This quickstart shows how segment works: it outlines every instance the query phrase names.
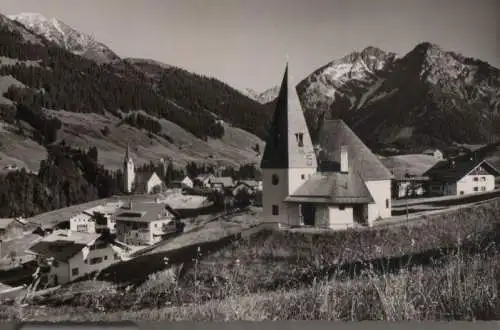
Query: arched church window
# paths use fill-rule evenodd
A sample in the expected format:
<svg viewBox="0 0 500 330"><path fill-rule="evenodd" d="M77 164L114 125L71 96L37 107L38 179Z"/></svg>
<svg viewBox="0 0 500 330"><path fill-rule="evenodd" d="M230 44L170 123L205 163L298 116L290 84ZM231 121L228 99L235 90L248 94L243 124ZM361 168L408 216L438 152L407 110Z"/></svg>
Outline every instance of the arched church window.
<svg viewBox="0 0 500 330"><path fill-rule="evenodd" d="M273 174L272 177L272 183L273 185L277 185L279 182L279 178L277 174Z"/></svg>

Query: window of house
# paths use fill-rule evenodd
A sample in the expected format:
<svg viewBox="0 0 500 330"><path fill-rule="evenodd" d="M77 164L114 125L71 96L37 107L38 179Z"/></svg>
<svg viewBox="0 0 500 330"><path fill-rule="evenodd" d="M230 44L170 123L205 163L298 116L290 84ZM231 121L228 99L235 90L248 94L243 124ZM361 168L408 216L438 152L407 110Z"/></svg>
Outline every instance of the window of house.
<svg viewBox="0 0 500 330"><path fill-rule="evenodd" d="M88 260L86 258L84 261L85 264L88 264Z"/></svg>
<svg viewBox="0 0 500 330"><path fill-rule="evenodd" d="M272 215L279 215L279 209L278 205L272 205Z"/></svg>
<svg viewBox="0 0 500 330"><path fill-rule="evenodd" d="M481 189L481 191L486 191L486 187L484 186L482 186Z"/></svg>
<svg viewBox="0 0 500 330"><path fill-rule="evenodd" d="M478 187L474 187L474 191L478 191L480 189Z"/></svg>
<svg viewBox="0 0 500 330"><path fill-rule="evenodd" d="M108 255L104 256L104 260L108 260L108 256L106 256Z"/></svg>
<svg viewBox="0 0 500 330"><path fill-rule="evenodd" d="M72 276L78 276L79 274L79 269L77 268L72 268L72 272L71 270Z"/></svg>
<svg viewBox="0 0 500 330"><path fill-rule="evenodd" d="M339 210L344 210L345 209L345 205L339 205Z"/></svg>
<svg viewBox="0 0 500 330"><path fill-rule="evenodd" d="M97 257L90 259L90 263L91 265L98 264L102 262L102 258L100 257Z"/></svg>
<svg viewBox="0 0 500 330"><path fill-rule="evenodd" d="M385 203L386 201L386 208L389 208L390 207L390 203L389 199L386 199Z"/></svg>
<svg viewBox="0 0 500 330"><path fill-rule="evenodd" d="M273 185L277 185L279 182L279 178L277 174L273 174L272 177L272 183Z"/></svg>
<svg viewBox="0 0 500 330"><path fill-rule="evenodd" d="M114 259L116 260L120 260L120 259L119 255L115 253L114 255Z"/></svg>
<svg viewBox="0 0 500 330"><path fill-rule="evenodd" d="M474 181L478 181L478 177L474 177L473 180Z"/></svg>
<svg viewBox="0 0 500 330"><path fill-rule="evenodd" d="M296 133L295 136L299 147L303 147L303 133Z"/></svg>
<svg viewBox="0 0 500 330"><path fill-rule="evenodd" d="M486 177L481 177L481 181L486 181Z"/></svg>
<svg viewBox="0 0 500 330"><path fill-rule="evenodd" d="M305 174L302 174L301 177L302 180L306 179L305 178Z"/></svg>
<svg viewBox="0 0 500 330"><path fill-rule="evenodd" d="M460 195L464 195L464 191L460 191Z"/></svg>

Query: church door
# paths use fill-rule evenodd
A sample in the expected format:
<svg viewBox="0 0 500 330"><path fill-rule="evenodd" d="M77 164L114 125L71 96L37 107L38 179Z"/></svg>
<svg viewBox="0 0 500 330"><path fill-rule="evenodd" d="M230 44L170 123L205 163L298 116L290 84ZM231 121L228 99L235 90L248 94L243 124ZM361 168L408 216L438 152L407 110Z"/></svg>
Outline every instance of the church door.
<svg viewBox="0 0 500 330"><path fill-rule="evenodd" d="M302 212L303 222L305 226L314 226L315 224L315 216L316 210L314 205L310 204L303 204L301 207Z"/></svg>

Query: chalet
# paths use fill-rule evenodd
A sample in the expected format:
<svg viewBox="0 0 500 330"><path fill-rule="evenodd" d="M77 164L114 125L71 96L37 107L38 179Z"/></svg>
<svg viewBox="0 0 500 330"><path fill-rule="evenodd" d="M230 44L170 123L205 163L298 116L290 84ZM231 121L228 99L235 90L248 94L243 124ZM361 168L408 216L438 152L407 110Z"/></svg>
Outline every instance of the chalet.
<svg viewBox="0 0 500 330"><path fill-rule="evenodd" d="M135 180L135 186L134 193L144 194L159 193L164 190L164 183L156 172L144 172L142 173L137 173Z"/></svg>
<svg viewBox="0 0 500 330"><path fill-rule="evenodd" d="M137 245L151 245L163 240L164 236L176 230L176 220L178 216L177 212L168 206L162 203L141 203L136 205L132 202L127 206L121 208L115 215L117 240L126 244Z"/></svg>
<svg viewBox="0 0 500 330"><path fill-rule="evenodd" d="M56 231L42 239L29 248L28 252L35 255L40 268L36 274L43 272L49 285L58 285L67 283L75 280L81 277L101 270L117 262L121 261L121 256L124 251L121 247L114 245L112 241L106 236L93 233L86 233L66 231Z"/></svg>
<svg viewBox="0 0 500 330"><path fill-rule="evenodd" d="M181 180L176 180L171 182L170 185L171 188L190 189L193 188L194 184L192 179L188 176L186 176Z"/></svg>
<svg viewBox="0 0 500 330"><path fill-rule="evenodd" d="M113 233L115 232L115 224L113 214L124 204L121 202L117 202L113 203L108 203L88 209L70 219L70 231L93 233L102 233L106 231Z"/></svg>
<svg viewBox="0 0 500 330"><path fill-rule="evenodd" d="M21 221L15 218L0 218L0 241L6 240L23 236L25 227L25 224Z"/></svg>
<svg viewBox="0 0 500 330"><path fill-rule="evenodd" d="M443 152L438 149L428 149L424 151L423 154L427 155L432 156L438 161L442 161L444 158Z"/></svg>
<svg viewBox="0 0 500 330"><path fill-rule="evenodd" d="M500 172L495 167L485 160L468 159L466 160L451 160L439 162L424 174L430 178L429 190L432 195L453 195L458 196L467 194L491 191L495 189L495 177L500 176Z"/></svg>
<svg viewBox="0 0 500 330"><path fill-rule="evenodd" d="M234 186L233 191L233 195L236 196L240 190L245 190L247 194L252 195L254 195L257 191L261 191L262 186L262 182L261 181L251 180L241 180Z"/></svg>
<svg viewBox="0 0 500 330"><path fill-rule="evenodd" d="M232 178L233 177L214 177L210 179L210 187L214 190L223 191L228 189L232 189L234 186L234 182Z"/></svg>
<svg viewBox="0 0 500 330"><path fill-rule="evenodd" d="M276 103L275 110L261 164L263 175L263 221L278 227L293 227L302 225L338 229L356 226L356 224L370 225L378 219L391 216L391 181L393 176L381 162L363 143L349 127L342 120L325 120L318 131L318 145L314 148L296 92L288 83L288 66L287 66Z"/></svg>
<svg viewBox="0 0 500 330"><path fill-rule="evenodd" d="M201 174L196 177L193 182L194 184L194 186L198 187L211 188L211 184L209 183L216 177L212 174L207 174L209 173L205 174Z"/></svg>

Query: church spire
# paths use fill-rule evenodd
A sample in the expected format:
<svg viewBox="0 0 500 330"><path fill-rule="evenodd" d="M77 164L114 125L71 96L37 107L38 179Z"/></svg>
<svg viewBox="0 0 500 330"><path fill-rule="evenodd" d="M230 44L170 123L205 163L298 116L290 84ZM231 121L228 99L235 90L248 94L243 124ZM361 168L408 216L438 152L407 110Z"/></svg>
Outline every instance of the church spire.
<svg viewBox="0 0 500 330"><path fill-rule="evenodd" d="M278 97L277 96L275 110L268 134L261 164L261 169L277 169L317 167L316 157L309 132L296 90L295 84L289 82L289 66L287 62Z"/></svg>
<svg viewBox="0 0 500 330"><path fill-rule="evenodd" d="M127 143L125 155L124 159L124 163L127 163L130 158L130 148L129 143Z"/></svg>

